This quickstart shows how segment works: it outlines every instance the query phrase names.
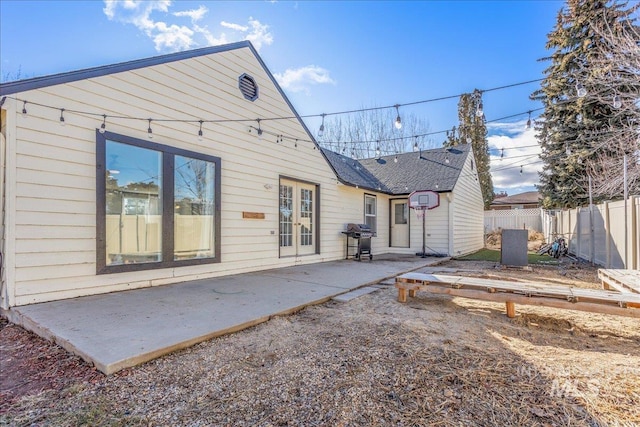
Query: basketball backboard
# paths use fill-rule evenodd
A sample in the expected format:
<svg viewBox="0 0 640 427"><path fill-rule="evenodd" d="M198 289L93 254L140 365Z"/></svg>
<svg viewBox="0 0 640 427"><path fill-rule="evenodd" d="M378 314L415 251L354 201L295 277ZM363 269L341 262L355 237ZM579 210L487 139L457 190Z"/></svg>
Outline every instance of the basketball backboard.
<svg viewBox="0 0 640 427"><path fill-rule="evenodd" d="M439 206L439 193L429 190L413 191L409 196L409 207L413 209L420 210L426 210L433 209Z"/></svg>

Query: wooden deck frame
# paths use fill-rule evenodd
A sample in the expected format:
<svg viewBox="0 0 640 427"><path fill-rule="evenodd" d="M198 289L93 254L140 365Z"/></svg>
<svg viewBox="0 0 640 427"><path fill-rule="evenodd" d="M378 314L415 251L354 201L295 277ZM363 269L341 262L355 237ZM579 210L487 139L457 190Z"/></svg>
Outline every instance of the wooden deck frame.
<svg viewBox="0 0 640 427"><path fill-rule="evenodd" d="M620 269L598 269L598 276L601 281L603 289L607 290L614 289L620 292L629 292L637 294L640 294L640 270Z"/></svg>
<svg viewBox="0 0 640 427"><path fill-rule="evenodd" d="M640 318L640 295L614 292L605 290L573 288L562 286L547 285L538 283L529 283L443 275L412 273L408 273L397 277L395 286L398 290L398 301L403 303L407 301L407 296L415 297L417 291L424 291L461 297L496 302L505 302L507 315L511 318L515 317L515 304L542 306L631 317Z"/></svg>

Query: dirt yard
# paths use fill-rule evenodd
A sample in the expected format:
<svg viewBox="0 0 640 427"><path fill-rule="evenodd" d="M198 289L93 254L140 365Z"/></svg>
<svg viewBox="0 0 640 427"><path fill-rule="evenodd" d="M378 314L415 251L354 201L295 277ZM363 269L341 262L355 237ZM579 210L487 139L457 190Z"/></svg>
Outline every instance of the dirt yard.
<svg viewBox="0 0 640 427"><path fill-rule="evenodd" d="M505 317L504 305L423 293L400 305L394 286L381 286L380 290L345 303L329 302L231 335L212 340L107 377L54 345L3 321L0 325L0 425L71 426L83 425L134 426L426 426L640 426L640 321L631 318L518 305L516 319ZM599 288L595 269L585 265L535 266L532 271L496 269L492 262L450 261L442 266L461 270L455 274L542 280L557 284Z"/></svg>

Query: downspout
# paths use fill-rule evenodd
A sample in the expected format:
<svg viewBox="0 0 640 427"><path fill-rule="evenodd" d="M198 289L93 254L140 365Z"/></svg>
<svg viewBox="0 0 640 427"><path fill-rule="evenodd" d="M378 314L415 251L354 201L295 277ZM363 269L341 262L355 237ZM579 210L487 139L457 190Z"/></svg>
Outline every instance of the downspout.
<svg viewBox="0 0 640 427"><path fill-rule="evenodd" d="M448 248L449 256L454 256L454 218L453 193L449 191L446 195L448 208L449 234L448 244Z"/></svg>
<svg viewBox="0 0 640 427"><path fill-rule="evenodd" d="M6 110L0 108L0 309L8 309L8 292L4 265L5 257L5 199L5 185L6 155L6 140L5 136L6 132L6 118L7 114Z"/></svg>

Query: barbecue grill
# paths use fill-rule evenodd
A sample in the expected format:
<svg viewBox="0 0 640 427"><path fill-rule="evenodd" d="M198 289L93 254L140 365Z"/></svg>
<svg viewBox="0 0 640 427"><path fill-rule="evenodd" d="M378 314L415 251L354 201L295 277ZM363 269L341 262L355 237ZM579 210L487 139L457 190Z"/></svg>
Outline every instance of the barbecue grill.
<svg viewBox="0 0 640 427"><path fill-rule="evenodd" d="M346 258L350 258L349 251L352 247L357 250L352 256L361 262L362 255L367 254L369 255L369 259L372 260L373 256L371 252L371 238L373 234L370 227L366 224L348 223L346 231L341 232L347 236L346 252L347 252ZM357 244L350 244L350 239L355 240Z"/></svg>

